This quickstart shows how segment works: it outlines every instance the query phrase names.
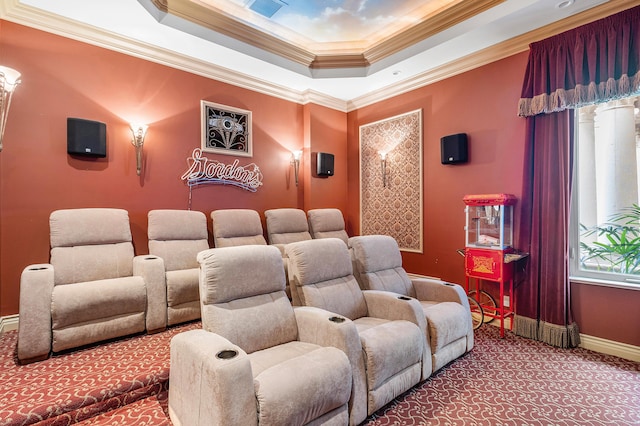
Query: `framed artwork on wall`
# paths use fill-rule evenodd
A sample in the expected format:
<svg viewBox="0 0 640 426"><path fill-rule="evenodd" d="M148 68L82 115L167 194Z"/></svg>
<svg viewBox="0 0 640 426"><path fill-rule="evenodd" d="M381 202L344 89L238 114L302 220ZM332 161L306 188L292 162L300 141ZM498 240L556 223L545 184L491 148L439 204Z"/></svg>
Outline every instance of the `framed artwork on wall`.
<svg viewBox="0 0 640 426"><path fill-rule="evenodd" d="M252 113L249 111L201 100L201 124L202 128L201 145L202 151L206 152L229 155L248 157L252 157Z"/></svg>
<svg viewBox="0 0 640 426"><path fill-rule="evenodd" d="M394 237L402 251L423 253L423 235L422 138L422 110L416 110L403 114L360 126L360 192L361 212L360 223L362 235L384 234Z"/></svg>

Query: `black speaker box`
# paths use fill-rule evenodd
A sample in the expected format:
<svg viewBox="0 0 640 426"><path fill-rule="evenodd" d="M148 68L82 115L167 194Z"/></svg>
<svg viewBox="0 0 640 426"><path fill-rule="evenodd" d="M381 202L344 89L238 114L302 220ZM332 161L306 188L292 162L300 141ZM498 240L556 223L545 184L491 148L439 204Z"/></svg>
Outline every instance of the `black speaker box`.
<svg viewBox="0 0 640 426"><path fill-rule="evenodd" d="M68 154L94 157L106 157L106 127L105 123L77 118L67 118L67 150Z"/></svg>
<svg viewBox="0 0 640 426"><path fill-rule="evenodd" d="M466 163L468 160L468 156L467 133L464 133L445 136L441 138L441 164L451 164Z"/></svg>
<svg viewBox="0 0 640 426"><path fill-rule="evenodd" d="M317 176L323 177L332 176L334 175L334 154L318 152L316 156L316 165L317 163L316 172Z"/></svg>

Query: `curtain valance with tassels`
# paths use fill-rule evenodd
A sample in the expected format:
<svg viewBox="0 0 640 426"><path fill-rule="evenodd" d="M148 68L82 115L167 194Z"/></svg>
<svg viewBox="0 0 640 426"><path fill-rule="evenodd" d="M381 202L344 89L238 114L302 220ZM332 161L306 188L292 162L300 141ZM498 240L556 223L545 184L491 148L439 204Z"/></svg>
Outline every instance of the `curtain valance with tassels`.
<svg viewBox="0 0 640 426"><path fill-rule="evenodd" d="M530 45L529 59L520 100L518 116L532 116L543 113L552 113L567 109L629 96L640 91L640 6L628 10Z"/></svg>

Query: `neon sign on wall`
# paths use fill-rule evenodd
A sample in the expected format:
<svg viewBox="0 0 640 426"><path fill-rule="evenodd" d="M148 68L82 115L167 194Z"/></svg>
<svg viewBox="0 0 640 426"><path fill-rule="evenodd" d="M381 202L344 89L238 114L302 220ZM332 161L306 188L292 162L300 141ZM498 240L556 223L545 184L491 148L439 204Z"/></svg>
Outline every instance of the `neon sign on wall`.
<svg viewBox="0 0 640 426"><path fill-rule="evenodd" d="M263 176L258 166L254 163L246 165L239 165L239 160L234 160L232 164L227 164L214 160L203 157L201 148L195 148L191 157L186 159L189 165L189 169L182 175L181 179L185 181L190 188L196 186L204 184L213 184L232 185L251 192L256 192L261 185Z"/></svg>

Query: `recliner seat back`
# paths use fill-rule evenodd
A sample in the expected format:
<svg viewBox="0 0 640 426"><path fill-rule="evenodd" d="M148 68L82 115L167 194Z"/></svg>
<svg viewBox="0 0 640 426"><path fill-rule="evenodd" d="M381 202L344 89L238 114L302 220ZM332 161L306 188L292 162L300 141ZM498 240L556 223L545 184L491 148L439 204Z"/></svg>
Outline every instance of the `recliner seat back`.
<svg viewBox="0 0 640 426"><path fill-rule="evenodd" d="M198 268L197 255L200 251L209 249L206 216L201 211L173 210L151 210L148 215L148 225L149 253L163 258L166 271L171 271Z"/></svg>
<svg viewBox="0 0 640 426"><path fill-rule="evenodd" d="M282 208L280 209L273 209L265 211L265 214L269 244L286 244L300 241L309 240L312 238L310 233L306 215L303 210L291 208Z"/></svg>
<svg viewBox="0 0 640 426"><path fill-rule="evenodd" d="M200 279L200 295L202 306L202 323L205 330L219 334L233 342L248 353L297 340L297 326L293 309L284 291L285 287L284 269L280 252L276 247L270 246L230 247L211 249L200 253L197 258L201 266Z"/></svg>
<svg viewBox="0 0 640 426"><path fill-rule="evenodd" d="M56 210L50 216L50 224L51 262L54 268L54 285L77 283L105 279L127 277L132 275L133 271L132 261L134 254L128 214L127 210L115 209L75 209L71 210Z"/></svg>
<svg viewBox="0 0 640 426"><path fill-rule="evenodd" d="M338 238L347 243L349 238L345 228L345 222L342 213L339 209L329 208L322 209L312 209L307 212L310 233L314 239L325 238Z"/></svg>
<svg viewBox="0 0 640 426"><path fill-rule="evenodd" d="M267 245L266 239L264 238L262 225L258 211L247 209L225 209L223 210L216 210L211 212L211 217L213 221L213 231L215 247L228 247L242 245Z"/></svg>
<svg viewBox="0 0 640 426"><path fill-rule="evenodd" d="M376 236L369 236L365 239L355 238L350 241L355 276L360 279L360 283L364 290L380 290L389 291L409 296L415 298L415 291L407 274L402 265L402 258L396 240L388 236L378 235Z"/></svg>
<svg viewBox="0 0 640 426"><path fill-rule="evenodd" d="M319 307L354 320L367 315L367 306L363 295L355 278L352 274L353 270L347 247L340 239L327 239L325 244L317 245L313 240L299 242L287 245L286 254L292 260L289 265L289 283L296 286L296 290L302 302L302 305Z"/></svg>

